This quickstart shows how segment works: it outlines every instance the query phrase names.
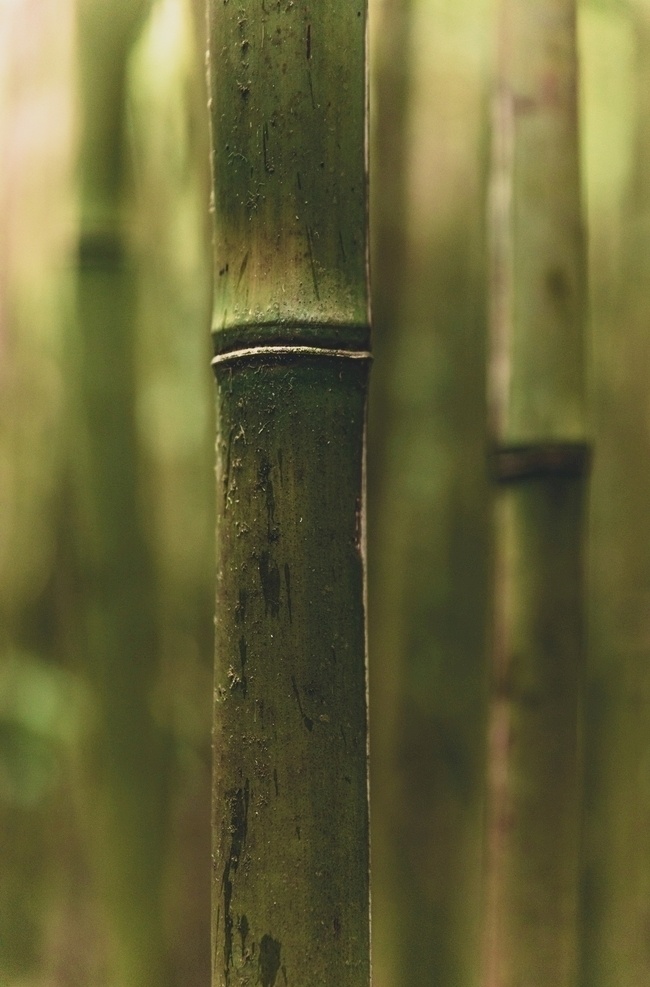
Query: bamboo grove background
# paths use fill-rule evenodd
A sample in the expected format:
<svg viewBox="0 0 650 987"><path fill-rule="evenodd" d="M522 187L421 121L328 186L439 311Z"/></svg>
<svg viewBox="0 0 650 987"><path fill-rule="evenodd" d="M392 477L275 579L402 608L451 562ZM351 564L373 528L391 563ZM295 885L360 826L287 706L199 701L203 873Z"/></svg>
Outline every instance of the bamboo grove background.
<svg viewBox="0 0 650 987"><path fill-rule="evenodd" d="M492 651L499 508L488 460L492 439L488 403L495 225L489 202L495 174L495 95L505 4L481 0L370 0L371 212L374 332L369 461L370 684L373 851L373 958L375 985L639 987L650 973L650 511L649 431L650 309L650 4L645 0L584 0L578 7L577 121L559 131L579 151L580 181L548 192L566 199L562 214L581 220L582 303L588 416L581 435L564 420L554 438L589 443L591 462L578 537L552 509L530 554L519 555L513 592L535 597L547 632L557 626L558 604L534 582L550 545L558 545L550 586L563 585L582 616L582 646L571 650L555 700L567 714L518 765L521 792L535 804L535 828L518 830L518 816L501 819L501 880L518 906L510 911L489 892L495 769L494 695L514 696L518 681L495 686ZM213 382L209 367L210 243L202 4L183 0L101 3L96 0L13 0L0 6L0 983L18 987L198 985L209 981L209 800L213 582ZM571 889L573 905L562 912L548 873L530 865L569 804L555 768L539 787L545 755L568 774L576 840L545 851ZM536 0L541 24L570 24L571 3ZM486 937L514 921L514 930L495 940L504 966L486 964ZM514 249L534 257L534 227L524 225ZM523 662L518 686L523 709L532 687ZM540 318L524 271L517 289ZM524 214L533 179L514 190ZM567 53L563 28L546 50ZM569 342L558 364L572 361ZM566 553L577 537L577 562Z"/></svg>

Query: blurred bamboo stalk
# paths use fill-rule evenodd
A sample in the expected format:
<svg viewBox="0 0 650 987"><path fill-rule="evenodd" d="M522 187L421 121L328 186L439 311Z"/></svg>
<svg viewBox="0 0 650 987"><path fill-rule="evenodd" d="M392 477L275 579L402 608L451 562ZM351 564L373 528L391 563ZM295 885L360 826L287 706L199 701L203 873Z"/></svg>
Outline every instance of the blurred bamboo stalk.
<svg viewBox="0 0 650 987"><path fill-rule="evenodd" d="M213 986L310 982L344 987L366 987L369 981L368 821L366 748L364 439L369 330L366 242L365 3L258 4L248 0L235 5L213 0L208 3L215 230L214 364L217 381L217 590L214 755Z"/></svg>
<svg viewBox="0 0 650 987"><path fill-rule="evenodd" d="M81 0L78 6L79 83L81 124L79 166L81 196L77 278L78 320L77 411L85 424L74 450L76 491L80 510L75 529L78 574L79 646L82 669L91 681L98 704L98 728L91 757L90 787L82 803L93 866L114 939L117 982L134 987L158 987L172 983L161 904L167 817L166 799L170 762L170 737L152 718L152 693L158 666L155 580L140 486L136 416L136 368L137 312L135 270L130 256L125 204L128 170L124 147L127 58L149 5L148 0L106 5L96 0Z"/></svg>
<svg viewBox="0 0 650 987"><path fill-rule="evenodd" d="M48 960L54 900L59 904L68 878L65 870L74 822L67 799L58 798L68 749L64 739L74 733L76 707L72 680L55 664L51 588L57 566L55 511L63 466L65 390L62 353L71 307L68 255L74 235L71 82L74 61L72 37L73 12L70 0L0 5L0 362L0 698L0 822L2 866L0 885L0 983L30 980Z"/></svg>
<svg viewBox="0 0 650 987"><path fill-rule="evenodd" d="M650 8L646 0L632 0L623 4L588 7L584 14L582 44L586 57L585 129L587 147L607 150L588 155L591 307L593 326L593 422L598 446L590 492L589 645L585 707L585 816L582 883L582 956L580 984L586 987L633 987L648 980L648 903L650 899L650 796L647 767L650 756L648 595L650 591L648 548L650 541L648 450L648 371L650 352L647 318L650 284L650 121L644 96L650 81Z"/></svg>
<svg viewBox="0 0 650 987"><path fill-rule="evenodd" d="M399 63L403 105L398 110L392 102L400 92L380 54L375 58L377 99L373 234L377 241L372 283L378 298L372 321L380 320L377 343L378 400L373 381L374 430L385 429L383 439L371 446L385 474L372 492L375 501L371 567L371 716L373 855L373 978L379 987L420 983L458 987L478 983L485 748L485 636L488 551L487 482L484 469L485 417L485 208L487 3L460 3L448 17L448 5L428 2L394 3L387 0L375 27L375 44ZM382 107L379 98L390 87L392 100ZM392 235L401 208L401 234Z"/></svg>
<svg viewBox="0 0 650 987"><path fill-rule="evenodd" d="M576 6L574 0L501 0L491 188L491 319L489 376L489 410L494 486L494 602L489 725L487 855L483 967L483 987L568 987L576 983L579 837L582 786L579 717L583 671L583 524L589 455L586 441L584 368L585 256L581 217L577 100Z"/></svg>
<svg viewBox="0 0 650 987"><path fill-rule="evenodd" d="M393 429L399 426L399 416L393 396L394 356L404 345L399 314L408 285L406 202L412 60L404 55L411 50L412 1L385 0L370 7L369 43L370 49L370 213L374 369L369 402L368 439L368 502L370 539L368 548L370 677L369 682L370 729L371 740L370 779L372 838L372 968L374 985L392 984L400 937L397 915L400 908L395 890L399 857L395 852L394 810L400 805L395 753L398 736L396 695L399 687L399 621L395 619L395 568L392 542L397 528L394 511L385 507L391 463L387 454Z"/></svg>

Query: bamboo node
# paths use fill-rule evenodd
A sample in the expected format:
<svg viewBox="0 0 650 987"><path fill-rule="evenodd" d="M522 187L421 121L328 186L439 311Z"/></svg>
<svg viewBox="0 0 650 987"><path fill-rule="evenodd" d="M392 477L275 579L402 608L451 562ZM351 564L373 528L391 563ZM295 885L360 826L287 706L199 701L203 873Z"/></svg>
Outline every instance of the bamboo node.
<svg viewBox="0 0 650 987"><path fill-rule="evenodd" d="M591 459L591 449L588 443L580 442L550 442L525 445L495 447L488 455L490 474L497 483L511 483L533 478L550 476L561 477L582 477L589 471Z"/></svg>
<svg viewBox="0 0 650 987"><path fill-rule="evenodd" d="M241 360L286 361L303 358L318 358L363 361L372 360L372 354L366 350L349 350L336 348L305 345L263 345L259 346L242 348L217 354L211 361L211 365L215 371L220 366Z"/></svg>

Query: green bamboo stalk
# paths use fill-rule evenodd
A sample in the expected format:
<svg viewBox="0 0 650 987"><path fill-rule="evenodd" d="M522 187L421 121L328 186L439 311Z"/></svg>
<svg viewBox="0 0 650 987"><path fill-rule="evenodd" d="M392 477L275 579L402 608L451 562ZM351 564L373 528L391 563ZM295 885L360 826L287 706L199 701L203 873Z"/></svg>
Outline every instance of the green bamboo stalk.
<svg viewBox="0 0 650 987"><path fill-rule="evenodd" d="M374 370L369 403L368 430L369 465L368 484L369 528L375 533L368 546L369 609L369 648L373 673L370 677L369 703L372 714L372 757L370 762L372 879L372 963L374 985L390 984L401 934L396 917L400 906L395 891L395 869L400 856L395 850L394 810L399 803L398 774L393 765L397 738L396 703L399 669L399 624L395 577L402 567L396 566L390 535L400 531L393 508L386 504L386 481L391 474L387 455L391 436L399 418L393 395L394 353L404 345L399 316L408 279L406 213L409 107L412 59L404 55L411 50L412 0L397 3L385 2L370 8L370 129L371 139L370 172L371 249Z"/></svg>
<svg viewBox="0 0 650 987"><path fill-rule="evenodd" d="M575 0L536 0L526 4L505 0L501 3L492 185L491 343L489 392L494 492L494 599L489 736L487 857L483 984L488 987L570 986L577 976L577 907L581 764L578 721L583 657L583 515L588 457L585 429L584 346L584 250L581 223L577 115Z"/></svg>
<svg viewBox="0 0 650 987"><path fill-rule="evenodd" d="M590 61L585 98L588 157L591 309L593 313L593 423L598 446L590 492L589 643L585 705L585 815L583 863L581 986L589 987L634 987L648 977L647 921L650 896L650 794L646 781L650 742L648 700L650 643L647 616L650 528L648 512L647 431L641 424L648 410L647 367L650 353L646 318L650 288L650 196L650 129L643 101L629 96L645 93L650 80L650 11L645 1L589 9L583 43ZM602 91L602 77L607 79L607 92Z"/></svg>
<svg viewBox="0 0 650 987"><path fill-rule="evenodd" d="M73 379L77 382L76 411L83 424L76 433L73 469L78 514L75 527L79 637L77 648L97 702L97 721L82 812L101 904L107 914L118 981L133 987L158 987L171 981L162 913L163 865L166 843L166 806L170 761L170 737L152 717L152 694L158 670L155 578L141 494L136 409L137 291L125 213L129 173L124 148L127 60L148 6L148 0L109 5L87 0L78 5L80 116L79 182L81 195L77 279L78 348Z"/></svg>
<svg viewBox="0 0 650 987"><path fill-rule="evenodd" d="M214 363L217 381L217 590L213 818L213 985L307 983L360 987L369 983L368 862L364 577L364 430L369 333L366 263L365 3L225 3L209 2L209 51L215 219Z"/></svg>
<svg viewBox="0 0 650 987"><path fill-rule="evenodd" d="M393 238L387 222L397 197L383 169L395 166L376 149L374 190L380 218L373 214L373 236L386 238L372 267L380 302L373 309L374 352L379 358L373 374L391 374L376 418L388 434L383 447L386 474L379 486L370 556L370 605L373 864L373 977L381 987L421 984L461 987L478 983L480 948L486 693L484 664L489 552L488 484L483 470L485 437L485 145L487 113L485 62L488 48L488 5L474 1L455 3L453 19L437 3L386 3L384 27L376 37L383 47L395 45L399 71L409 73L408 106L397 111L399 131L377 84L377 105L383 142L394 145L403 137L401 237ZM386 359L389 335L394 335L390 358ZM372 404L378 405L374 376ZM385 69L378 55L375 70ZM411 20L398 31L401 18Z"/></svg>

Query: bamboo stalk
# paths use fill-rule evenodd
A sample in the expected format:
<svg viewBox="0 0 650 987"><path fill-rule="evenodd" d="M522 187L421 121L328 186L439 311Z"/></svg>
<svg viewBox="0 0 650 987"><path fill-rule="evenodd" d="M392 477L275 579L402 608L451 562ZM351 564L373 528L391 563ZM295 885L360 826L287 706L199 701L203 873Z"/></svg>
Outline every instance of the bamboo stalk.
<svg viewBox="0 0 650 987"><path fill-rule="evenodd" d="M136 344L137 304L136 283L124 213L128 174L123 149L127 58L149 5L147 0L109 5L88 0L78 5L80 66L81 124L79 157L80 219L77 277L78 350L74 378L78 387L76 411L82 421L74 451L74 491L80 514L75 519L75 552L79 638L77 646L97 704L97 722L82 813L101 902L115 946L115 969L120 982L138 987L172 982L162 910L170 752L169 735L152 719L152 694L158 669L155 586L152 557L144 529L145 517L139 494L139 454L136 415Z"/></svg>
<svg viewBox="0 0 650 987"><path fill-rule="evenodd" d="M321 3L209 3L209 50L215 221L214 365L217 381L217 582L213 818L213 985L309 982L360 987L369 982L367 753L365 658L364 487L364 432L369 333L366 257L365 76L365 4Z"/></svg>
<svg viewBox="0 0 650 987"><path fill-rule="evenodd" d="M494 601L489 728L488 797L483 973L484 987L572 985L577 975L577 911L581 776L579 716L583 654L583 519L588 460L585 426L584 361L584 251L581 223L576 91L575 3L571 0L538 0L525 4L503 0L501 7L491 203L491 340L489 391L494 489Z"/></svg>
<svg viewBox="0 0 650 987"><path fill-rule="evenodd" d="M370 762L372 881L372 966L374 987L393 982L392 971L396 962L400 931L396 918L400 910L395 888L395 867L399 860L393 818L395 807L399 805L398 774L393 765L397 739L396 698L399 682L399 639L395 578L404 568L397 564L389 534L399 534L395 511L386 502L390 440L397 416L392 391L395 365L392 357L404 344L399 315L407 283L406 205L409 115L412 59L404 56L411 51L412 0L393 3L387 0L370 7L370 123L371 141L370 172L371 248L374 370L372 389L369 398L368 435L369 461L368 488L369 527L374 534L368 545L369 607L369 646L372 670L369 695L373 755Z"/></svg>
<svg viewBox="0 0 650 987"><path fill-rule="evenodd" d="M591 309L593 313L593 418L598 447L590 494L589 651L585 705L585 816L581 905L582 951L581 984L585 987L630 987L648 980L648 902L650 898L650 793L646 782L650 743L648 700L650 642L647 617L650 522L648 514L647 430L642 425L648 406L647 369L650 355L647 319L650 278L649 250L650 244L650 129L643 101L629 96L644 93L650 81L650 11L646 2L589 9L583 39L589 59L586 92L587 147L594 148L586 163L590 174L589 202ZM631 168L617 166L617 158L630 164ZM602 93L602 79L607 78L607 92ZM598 147L608 149L599 159Z"/></svg>
<svg viewBox="0 0 650 987"><path fill-rule="evenodd" d="M376 82L382 142L396 145L402 136L401 176L405 188L400 197L384 169L396 167L378 145L373 193L382 210L373 214L373 236L386 238L372 266L379 298L373 309L374 352L378 358L374 373L390 375L377 421L389 433L385 442L385 477L370 492L377 499L371 545L371 696L373 863L373 975L378 985L475 985L479 977L486 702L484 658L489 554L488 484L483 470L485 435L485 143L487 116L485 76L487 5L475 2L455 4L453 18L444 13L447 5L422 2L387 4L380 44L393 48L401 72L408 73L408 103L392 118ZM395 238L387 228L389 218L396 225L395 201L401 209L402 236ZM374 375L371 405L379 408ZM399 90L395 79L388 77L393 98ZM376 72L384 68L377 55Z"/></svg>

